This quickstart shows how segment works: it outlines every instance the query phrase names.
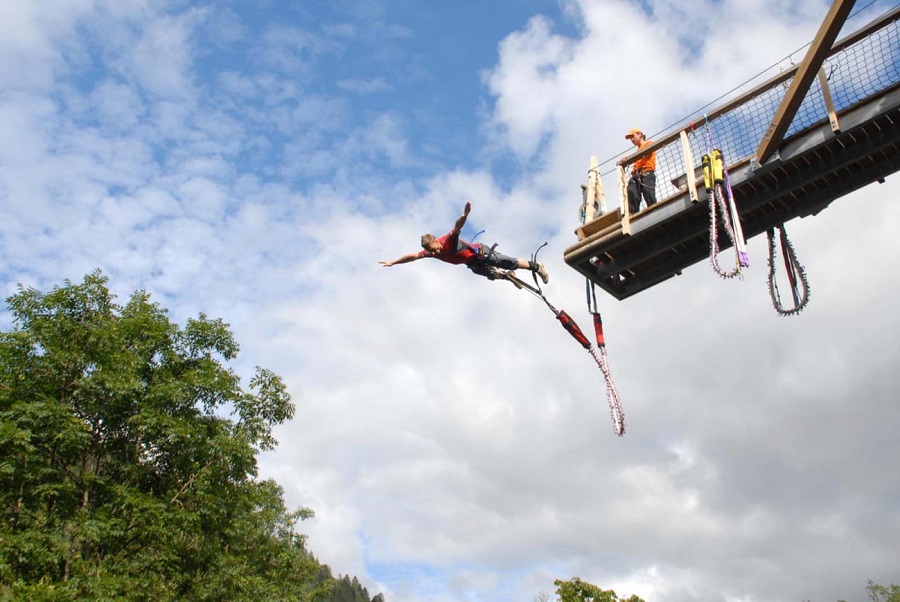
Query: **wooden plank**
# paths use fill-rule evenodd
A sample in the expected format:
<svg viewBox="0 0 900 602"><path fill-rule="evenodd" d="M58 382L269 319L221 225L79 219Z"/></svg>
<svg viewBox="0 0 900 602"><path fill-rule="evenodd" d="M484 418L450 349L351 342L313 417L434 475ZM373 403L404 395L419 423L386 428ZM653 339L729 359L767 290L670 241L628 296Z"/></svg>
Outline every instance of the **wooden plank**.
<svg viewBox="0 0 900 602"><path fill-rule="evenodd" d="M689 196L693 202L699 202L699 195L697 189L693 158L690 142L686 131L682 130L680 133L687 185Z"/></svg>
<svg viewBox="0 0 900 602"><path fill-rule="evenodd" d="M584 223L589 223L594 219L595 215L596 190L596 182L598 178L597 169L598 165L596 156L591 156L590 161L590 165L588 175L588 183L583 193L584 195L583 205L584 209Z"/></svg>
<svg viewBox="0 0 900 602"><path fill-rule="evenodd" d="M829 120L833 133L840 133L840 126L837 114L834 105L829 86L823 69L820 67L818 74L819 83L823 94L823 98L828 112Z"/></svg>
<svg viewBox="0 0 900 602"><path fill-rule="evenodd" d="M627 178L625 170L622 165L617 165L617 178L619 190L619 195L621 203L621 207L624 215L630 217L629 212L629 207L627 193Z"/></svg>
<svg viewBox="0 0 900 602"><path fill-rule="evenodd" d="M760 143L756 155L760 164L765 162L782 142L784 135L806 95L813 80L829 53L838 34L854 4L855 0L835 0L810 47L775 115Z"/></svg>
<svg viewBox="0 0 900 602"><path fill-rule="evenodd" d="M592 162L596 164L593 168L592 168L596 176L595 181L595 196L598 200L598 204L602 213L606 213L607 209L605 200L605 196L599 171L599 164L596 163L596 158L592 157Z"/></svg>
<svg viewBox="0 0 900 602"><path fill-rule="evenodd" d="M623 215L621 209L617 208L615 210L608 212L577 228L575 231L579 241L584 239L600 231L608 228L613 225L618 226L622 220Z"/></svg>

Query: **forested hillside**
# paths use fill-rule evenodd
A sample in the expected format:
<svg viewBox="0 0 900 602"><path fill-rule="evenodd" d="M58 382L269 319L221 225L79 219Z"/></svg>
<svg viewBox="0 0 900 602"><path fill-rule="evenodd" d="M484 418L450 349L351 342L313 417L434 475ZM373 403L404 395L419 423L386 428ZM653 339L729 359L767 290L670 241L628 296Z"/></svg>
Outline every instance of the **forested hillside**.
<svg viewBox="0 0 900 602"><path fill-rule="evenodd" d="M334 579L329 568L319 563L297 530L298 523L313 516L311 509L287 509L278 483L257 478L257 452L275 448L272 428L292 418L295 408L279 375L258 367L245 391L237 374L225 364L237 356L239 347L224 321L200 315L181 327L169 321L167 312L140 290L119 306L107 288L107 277L96 271L79 284L67 282L47 293L24 288L7 300L13 328L0 334L0 544L0 600L216 600L369 601L368 594L355 578Z"/></svg>

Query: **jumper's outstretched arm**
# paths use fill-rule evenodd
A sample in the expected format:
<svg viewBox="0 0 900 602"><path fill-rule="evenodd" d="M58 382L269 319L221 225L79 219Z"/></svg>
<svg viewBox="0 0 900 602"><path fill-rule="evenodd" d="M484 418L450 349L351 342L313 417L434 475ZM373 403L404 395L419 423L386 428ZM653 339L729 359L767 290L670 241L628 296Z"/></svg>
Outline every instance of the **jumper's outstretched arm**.
<svg viewBox="0 0 900 602"><path fill-rule="evenodd" d="M421 252L413 252L404 255L394 260L379 261L380 264L385 267L390 267L394 265L408 263L422 258ZM464 225L471 210L471 203L467 200L462 214L456 221L452 232L457 236L459 235L461 230Z"/></svg>
<svg viewBox="0 0 900 602"><path fill-rule="evenodd" d="M466 221L469 214L471 210L471 202L467 201L464 208L462 215L456 220L453 230L455 233L459 234Z"/></svg>
<svg viewBox="0 0 900 602"><path fill-rule="evenodd" d="M378 261L384 267L390 267L397 264L402 264L407 263L421 259L421 258L417 252L413 252L404 255L394 260Z"/></svg>

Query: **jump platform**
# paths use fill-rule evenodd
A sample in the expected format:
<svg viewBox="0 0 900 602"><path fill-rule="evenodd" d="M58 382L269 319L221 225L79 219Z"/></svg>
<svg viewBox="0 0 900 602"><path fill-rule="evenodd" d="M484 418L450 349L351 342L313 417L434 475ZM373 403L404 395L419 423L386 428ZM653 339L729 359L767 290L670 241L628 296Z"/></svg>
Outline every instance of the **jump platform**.
<svg viewBox="0 0 900 602"><path fill-rule="evenodd" d="M565 262L620 301L681 273L683 269L710 257L709 204L696 159L708 144L703 138L706 130L720 135L735 202L746 240L793 219L817 214L835 200L900 170L900 53L900 12L896 9L834 45L819 74L819 87L811 90L803 104L813 108L799 114L778 149L761 164L747 146L760 138L747 134L747 112L762 104L761 121L764 128L771 111L792 73L781 74L713 112L702 124L691 124L668 135L617 166L620 206L590 219L575 230L578 242L564 251ZM629 163L651 152L657 152L657 191L659 203L629 216L625 196L625 171ZM855 69L873 56L872 45L876 45L885 75L859 98ZM591 199L603 195L599 176L593 164L587 188ZM720 227L718 244L723 251L732 245ZM719 260L725 264L731 253L722 253ZM841 70L847 71L845 84L840 78ZM840 100L836 109L832 94Z"/></svg>

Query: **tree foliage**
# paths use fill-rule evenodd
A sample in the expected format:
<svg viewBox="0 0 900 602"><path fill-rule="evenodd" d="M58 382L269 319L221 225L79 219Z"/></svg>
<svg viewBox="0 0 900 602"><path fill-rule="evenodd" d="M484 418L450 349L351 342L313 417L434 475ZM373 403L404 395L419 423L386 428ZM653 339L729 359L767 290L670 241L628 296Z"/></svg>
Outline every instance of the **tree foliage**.
<svg viewBox="0 0 900 602"><path fill-rule="evenodd" d="M581 580L577 576L567 581L558 580L554 582L557 587L556 593L560 602L645 602L641 598L635 595L621 600L613 590L605 590ZM873 602L900 602L900 585L883 586L869 580L866 588L869 598ZM547 600L548 596L542 592L536 599L542 601Z"/></svg>
<svg viewBox="0 0 900 602"><path fill-rule="evenodd" d="M579 577L574 577L567 581L557 580L553 581L557 588L556 593L561 602L645 602L635 594L628 598L620 599L613 590L604 590L590 583L583 581Z"/></svg>
<svg viewBox="0 0 900 602"><path fill-rule="evenodd" d="M38 600L108 599L125 600L321 600L327 595L333 580L316 578L321 568L295 530L297 523L313 514L306 508L289 512L276 482L257 479L256 453L274 448L273 427L291 418L295 409L280 377L259 367L245 392L237 375L223 363L236 358L239 348L226 323L200 315L179 328L143 290L133 293L126 304L118 306L106 286L107 278L97 271L77 285L67 281L47 294L25 287L7 300L14 328L0 337L0 598Z"/></svg>
<svg viewBox="0 0 900 602"><path fill-rule="evenodd" d="M893 584L889 586L882 586L868 579L867 586L867 592L869 597L872 602L900 602L900 586Z"/></svg>
<svg viewBox="0 0 900 602"><path fill-rule="evenodd" d="M327 602L384 602L384 598L382 594L377 594L374 598L370 598L368 591L358 580L357 578L344 575L338 578L335 582L329 594L326 599Z"/></svg>

